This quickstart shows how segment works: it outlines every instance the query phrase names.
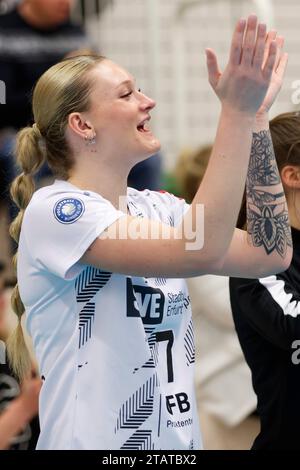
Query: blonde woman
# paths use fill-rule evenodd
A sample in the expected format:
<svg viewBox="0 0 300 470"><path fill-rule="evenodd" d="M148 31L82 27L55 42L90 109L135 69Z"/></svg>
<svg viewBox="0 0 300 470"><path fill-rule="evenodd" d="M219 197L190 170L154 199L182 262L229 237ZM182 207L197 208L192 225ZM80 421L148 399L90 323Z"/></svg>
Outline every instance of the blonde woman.
<svg viewBox="0 0 300 470"><path fill-rule="evenodd" d="M127 188L127 176L132 166L158 151L161 145L149 128L150 114L156 103L137 88L133 77L125 70L108 59L97 57L79 57L66 60L49 69L36 84L33 97L34 126L23 130L19 135L17 153L23 172L14 183L12 193L21 210L12 227L12 233L19 242L18 263L18 282L13 301L19 319L25 309L29 331L32 336L43 382L40 398L41 432L37 449L199 449L202 445L198 423L194 387L194 355L192 321L187 289L182 278L207 272L244 274L250 276L286 269L291 258L288 222L286 217L286 249L283 253L276 247L272 253L266 253L264 249L247 243L247 233L234 229L247 172L255 115L266 95L276 59L276 41L266 42L266 27L252 16L238 22L233 38L229 62L223 74L219 71L214 51L207 50L209 79L222 104L219 126L207 174L190 207L174 197L149 191L141 192ZM45 157L57 178L54 184L33 193L32 175L38 170ZM20 325L10 343L11 359L20 375L27 370ZM196 229L192 238L183 230L191 221ZM200 203L205 205L204 225L199 209ZM279 181L270 191L281 192ZM283 55L280 62L282 67L287 57ZM200 244L203 229L205 244Z"/></svg>

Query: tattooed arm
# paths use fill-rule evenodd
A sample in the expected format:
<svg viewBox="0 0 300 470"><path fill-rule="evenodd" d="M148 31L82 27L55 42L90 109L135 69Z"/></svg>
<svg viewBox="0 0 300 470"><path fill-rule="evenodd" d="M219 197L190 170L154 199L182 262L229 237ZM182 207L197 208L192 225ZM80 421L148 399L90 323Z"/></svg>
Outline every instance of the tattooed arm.
<svg viewBox="0 0 300 470"><path fill-rule="evenodd" d="M275 251L284 258L292 245L287 206L275 157L269 126L268 112L281 88L284 74L287 65L288 55L282 52L284 37L278 36L276 40L278 47L278 53L269 89L264 101L256 116L246 186L247 226L249 243L256 247L263 247L268 255ZM271 31L268 35L267 43L276 38L276 31Z"/></svg>
<svg viewBox="0 0 300 470"><path fill-rule="evenodd" d="M276 37L276 31L270 31L267 38L265 54L268 49L272 40L276 40L278 47L278 51L270 85L265 98L256 115L256 119L253 131L251 151L246 184L247 232L236 229L229 249L218 270L214 270L215 274L229 275L235 277L253 278L265 276L287 270L292 257L292 246L286 202L276 162L269 129L268 113L281 88L288 59L288 55L282 51L284 40L282 36Z"/></svg>
<svg viewBox="0 0 300 470"><path fill-rule="evenodd" d="M283 258L286 256L288 248L292 246L291 234L290 231L287 206L281 181L275 158L270 132L267 125L258 127L263 127L261 130L257 129L253 134L253 138L246 186L247 220L248 242L254 247L262 247L266 254L271 255L274 251Z"/></svg>
<svg viewBox="0 0 300 470"><path fill-rule="evenodd" d="M229 249L218 271L214 271L214 274L222 274L234 277L255 278L266 276L286 270L290 263L292 256L292 243L286 201L275 158L267 116L256 121L254 130L246 184L247 226L247 232L236 229Z"/></svg>

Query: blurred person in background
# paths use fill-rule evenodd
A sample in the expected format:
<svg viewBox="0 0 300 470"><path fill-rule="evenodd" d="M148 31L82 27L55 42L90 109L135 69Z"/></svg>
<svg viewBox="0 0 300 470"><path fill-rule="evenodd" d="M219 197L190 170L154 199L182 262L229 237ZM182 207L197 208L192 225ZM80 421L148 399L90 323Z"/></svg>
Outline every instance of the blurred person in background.
<svg viewBox="0 0 300 470"><path fill-rule="evenodd" d="M89 52L92 46L81 26L73 23L69 17L76 0L20 0L12 10L5 14L0 16L0 78L6 85L6 104L1 105L0 124L0 217L11 222L17 211L9 196L9 186L18 172L15 163L14 149L16 132L32 122L31 103L31 93L36 82L45 70L69 54ZM13 279L12 269L8 259L16 247L12 244L6 243L8 229L7 225L1 224L0 244L8 247L10 253L2 253L1 257L8 263L8 276ZM39 186L44 181L52 179L52 173L46 163L35 178Z"/></svg>
<svg viewBox="0 0 300 470"><path fill-rule="evenodd" d="M0 125L0 200L9 202L9 185L16 174L14 152L15 132L32 122L32 118L30 102L33 86L44 71L70 53L76 51L81 53L85 50L91 48L91 42L86 36L81 26L73 23L70 18L71 10L76 0L21 0L11 12L0 16L0 78L6 85L6 104L1 106ZM45 166L40 176L50 175L49 170Z"/></svg>
<svg viewBox="0 0 300 470"><path fill-rule="evenodd" d="M229 277L223 276L203 275L205 276L191 278L187 280L193 314L196 356L195 381L204 445L205 449L210 450L248 449L258 429L258 419L250 415L256 410L256 397L252 389L250 372L243 355L236 333L232 317L229 293ZM175 179L178 185L179 195L191 203L204 176L212 150L212 145L207 145L194 152L188 151L182 153L176 166Z"/></svg>
<svg viewBox="0 0 300 470"><path fill-rule="evenodd" d="M0 78L6 83L6 102L0 117L0 130L11 128L17 131L32 122L32 116L30 104L32 89L39 77L51 66L73 51L84 49L90 47L90 43L81 27L70 20L71 9L76 0L22 0L13 10L6 14L0 16Z"/></svg>
<svg viewBox="0 0 300 470"><path fill-rule="evenodd" d="M37 416L38 410L38 399L41 386L41 380L35 377L24 379L21 389L15 380L10 376L6 374L0 374L0 450L8 449L13 450L34 450L37 436L33 440L32 429L32 420Z"/></svg>
<svg viewBox="0 0 300 470"><path fill-rule="evenodd" d="M18 376L24 376L29 366L21 325L22 314L26 311L27 327L32 337L43 382L40 400L41 432L37 449L198 449L202 447L194 388L194 370L193 327L186 283L183 278L206 273L240 275L257 277L258 273L268 274L286 269L292 256L288 219L285 209L285 251L276 245L271 253L247 243L247 232L235 228L249 163L253 132L257 128L256 113L263 104L271 85L274 66L284 72L287 58L276 41L266 42L266 25L257 23L256 15L240 21L235 28L228 63L223 73L219 70L216 55L211 49L206 50L209 80L222 105L216 138L206 174L190 206L173 196L152 191L138 191L127 187L128 173L135 163L148 158L160 149L160 143L148 125L155 102L138 89L131 74L109 59L97 56L83 56L62 61L51 68L39 79L33 94L34 124L18 134L17 155L23 171L12 184L12 194L21 211L11 226L11 234L20 245L17 256L18 282L12 297L19 323L8 342L11 363ZM34 192L34 174L46 158L57 178L54 184ZM266 153L270 152L271 140L260 127L259 135ZM193 250L186 244L192 240L182 229L191 224L197 229L193 236ZM279 180L275 186L266 185L275 197L283 191ZM205 205L205 219L198 214L199 205ZM277 168L274 159L270 164L276 174ZM279 199L280 204L285 202L283 194ZM205 243L200 242L204 231Z"/></svg>
<svg viewBox="0 0 300 470"><path fill-rule="evenodd" d="M277 163L287 201L293 241L293 258L290 267L283 273L257 279L230 278L230 291L233 316L239 339L247 362L251 370L254 389L257 396L257 409L261 424L261 430L251 447L256 450L299 450L300 441L299 436L300 408L299 400L300 380L300 260L300 112L290 112L278 116L270 121L270 129ZM243 228L248 227L249 232L257 232L261 226L266 231L270 230L272 223L274 230L274 237L266 247L268 250L272 249L272 244L284 237L284 228L280 213L273 219L270 215L276 202L266 191L261 172L252 172L247 181L247 194L252 193L254 203L250 205L244 200L237 226ZM265 209L265 220L256 217L259 208L267 200L269 205ZM268 171L268 179L275 184L278 178L268 168L268 159L264 164Z"/></svg>
<svg viewBox="0 0 300 470"><path fill-rule="evenodd" d="M10 323L7 292L5 286L5 265L0 262L0 449L23 450L34 450L39 434L39 422L36 416L38 412L38 396L41 384L40 379L34 377L27 379L20 389L20 385L9 364L6 352L6 342L11 328Z"/></svg>

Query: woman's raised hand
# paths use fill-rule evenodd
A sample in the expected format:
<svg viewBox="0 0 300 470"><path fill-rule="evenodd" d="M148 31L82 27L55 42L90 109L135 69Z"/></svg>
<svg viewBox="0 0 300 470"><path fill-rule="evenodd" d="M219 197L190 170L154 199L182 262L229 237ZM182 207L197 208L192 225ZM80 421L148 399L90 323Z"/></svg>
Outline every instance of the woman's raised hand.
<svg viewBox="0 0 300 470"><path fill-rule="evenodd" d="M222 104L223 108L234 111L251 115L255 115L261 106L265 97L270 84L273 70L275 65L277 50L277 44L275 40L267 43L266 38L266 24L257 24L257 17L252 15L246 20L241 19L237 24L232 40L229 62L222 74L219 68L216 55L212 49L206 49L207 63L209 82L219 98Z"/></svg>

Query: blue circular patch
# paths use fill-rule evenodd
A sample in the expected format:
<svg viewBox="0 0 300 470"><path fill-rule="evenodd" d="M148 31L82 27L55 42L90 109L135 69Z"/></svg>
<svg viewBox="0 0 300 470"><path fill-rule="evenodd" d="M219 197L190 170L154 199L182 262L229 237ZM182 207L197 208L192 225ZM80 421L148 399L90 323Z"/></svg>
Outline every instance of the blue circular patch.
<svg viewBox="0 0 300 470"><path fill-rule="evenodd" d="M80 199L68 198L64 198L57 202L54 208L54 213L55 217L58 221L62 223L67 224L73 223L81 217L85 210L84 203Z"/></svg>

